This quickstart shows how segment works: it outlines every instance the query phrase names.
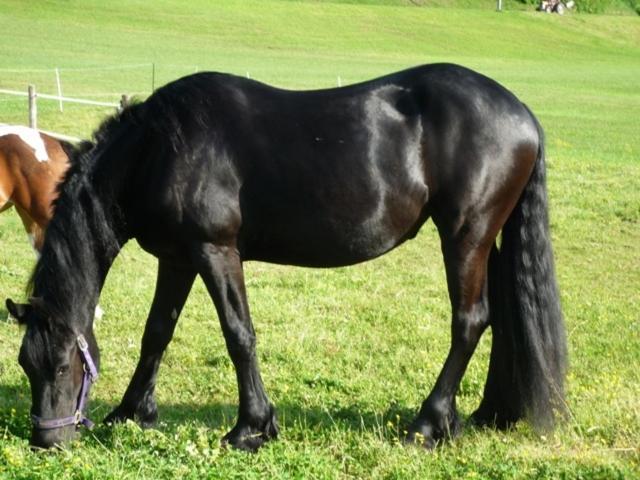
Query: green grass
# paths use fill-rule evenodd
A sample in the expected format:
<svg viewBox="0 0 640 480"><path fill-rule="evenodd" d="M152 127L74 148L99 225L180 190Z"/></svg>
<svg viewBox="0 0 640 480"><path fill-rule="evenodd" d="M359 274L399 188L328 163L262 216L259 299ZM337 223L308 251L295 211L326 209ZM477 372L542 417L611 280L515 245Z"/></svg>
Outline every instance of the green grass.
<svg viewBox="0 0 640 480"><path fill-rule="evenodd" d="M505 84L535 111L546 130L553 235L571 358L567 393L572 416L553 436L541 437L522 424L510 433L466 428L459 438L432 453L399 446L399 437L433 383L446 354L449 337L449 306L437 235L429 223L416 239L379 260L346 269L314 270L248 263L245 268L264 381L280 415L281 438L254 455L220 450L219 439L233 425L237 399L235 380L211 302L199 281L194 288L162 366L157 390L162 424L145 432L130 424L113 429L100 427L64 452L35 454L28 450L29 385L16 360L21 334L17 326L0 320L0 478L266 478L632 478L640 476L640 249L640 136L637 129L640 116L640 25L634 17L577 15L563 17L511 11L498 14L491 10L412 8L407 6L271 1L179 2L175 1L29 2L0 0L0 88L25 89L29 82L48 94L55 91L54 67L60 67L65 95L116 100L122 92L146 96L151 88L151 63L156 63L156 86L198 68L233 72L290 88L314 88L358 81L419 63L453 61L475 68ZM139 341L155 281L155 261L132 243L124 249L110 273L101 300L107 316L95 327L104 358L101 379L92 393L91 416L99 420L118 403L137 361ZM15 213L0 215L0 298L21 298L34 258ZM86 137L109 110L67 105L61 114L55 103L39 101L40 127ZM458 404L464 416L470 414L481 399L490 344L488 334L482 341L462 383ZM24 123L27 114L24 100L0 95L0 122ZM104 70L87 68L143 64L139 67Z"/></svg>

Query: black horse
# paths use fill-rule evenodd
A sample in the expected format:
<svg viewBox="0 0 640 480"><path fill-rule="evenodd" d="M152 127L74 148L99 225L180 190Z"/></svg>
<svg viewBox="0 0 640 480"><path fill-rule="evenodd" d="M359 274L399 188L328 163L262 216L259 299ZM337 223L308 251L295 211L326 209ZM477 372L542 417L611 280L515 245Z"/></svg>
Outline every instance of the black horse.
<svg viewBox="0 0 640 480"><path fill-rule="evenodd" d="M452 339L449 354L435 385L408 430L408 440L431 445L460 431L455 394L482 332L490 325L494 335L484 397L472 420L502 428L526 415L538 426L551 427L563 406L566 342L549 238L543 133L535 117L516 97L491 79L459 66L435 63L343 88L300 92L277 89L249 79L218 73L202 73L179 79L103 123L95 135L95 146L74 164L63 183L43 249L32 278L32 299L23 306L7 301L10 312L27 326L19 358L32 386L33 445L47 447L70 440L80 422L89 372L87 356L98 364L98 349L92 330L93 313L107 272L124 243L132 238L159 259L156 291L144 332L139 362L121 403L105 421L135 419L148 426L158 419L154 391L159 364L196 275L201 276L215 304L229 353L237 373L239 408L237 423L222 441L240 449L255 450L278 434L275 411L266 394L258 368L253 330L243 276L243 261L254 260L311 267L333 267L358 263L381 255L414 236L430 216L439 230L452 309Z"/></svg>

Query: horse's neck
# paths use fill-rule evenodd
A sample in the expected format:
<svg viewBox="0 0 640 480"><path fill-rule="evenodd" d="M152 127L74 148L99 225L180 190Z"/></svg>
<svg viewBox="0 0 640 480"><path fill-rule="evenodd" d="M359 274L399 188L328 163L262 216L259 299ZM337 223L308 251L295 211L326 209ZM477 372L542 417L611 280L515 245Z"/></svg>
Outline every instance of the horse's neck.
<svg viewBox="0 0 640 480"><path fill-rule="evenodd" d="M126 241L119 232L111 213L113 206L94 197L96 193L84 191L79 194L63 200L48 228L45 245L34 275L34 296L43 296L59 310L60 315L65 317L77 327L89 328L92 324L100 292L112 263Z"/></svg>

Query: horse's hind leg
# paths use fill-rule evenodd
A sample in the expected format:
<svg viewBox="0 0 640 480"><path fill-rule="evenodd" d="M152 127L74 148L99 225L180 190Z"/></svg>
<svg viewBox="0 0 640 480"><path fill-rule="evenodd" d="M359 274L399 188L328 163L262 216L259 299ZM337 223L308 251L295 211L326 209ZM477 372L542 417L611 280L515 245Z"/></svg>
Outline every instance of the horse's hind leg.
<svg viewBox="0 0 640 480"><path fill-rule="evenodd" d="M196 272L190 268L172 265L160 259L158 271L155 294L143 335L140 358L130 383L119 406L105 418L105 424L135 418L144 426L150 426L157 420L157 410L154 393L157 374L161 358L173 335L176 323L195 279Z"/></svg>
<svg viewBox="0 0 640 480"><path fill-rule="evenodd" d="M418 415L409 428L407 441L422 443L428 447L432 447L441 439L454 436L461 428L456 408L456 395L461 380L477 344L489 321L487 273L487 259L494 241L474 241L473 232L468 232L464 237L447 235L440 228L452 313L451 345L448 356L432 391L424 402Z"/></svg>
<svg viewBox="0 0 640 480"><path fill-rule="evenodd" d="M234 247L205 244L194 248L194 260L216 307L229 354L235 366L239 392L239 410L237 423L231 431L224 436L223 443L245 450L255 451L266 441L276 437L278 433L274 407L270 403L265 391L259 371L255 348L256 338L250 317L245 288L242 265L237 251Z"/></svg>

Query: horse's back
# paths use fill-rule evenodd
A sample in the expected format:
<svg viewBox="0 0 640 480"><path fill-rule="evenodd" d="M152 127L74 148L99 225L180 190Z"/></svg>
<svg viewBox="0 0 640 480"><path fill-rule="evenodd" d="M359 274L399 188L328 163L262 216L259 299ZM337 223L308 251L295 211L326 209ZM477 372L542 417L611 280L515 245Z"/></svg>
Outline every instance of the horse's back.
<svg viewBox="0 0 640 480"><path fill-rule="evenodd" d="M149 207L166 219L166 211L188 223L189 229L206 238L236 242L245 258L318 266L350 264L380 255L413 235L429 215L428 201L454 184L469 185L487 165L505 172L514 150L525 141L512 132L526 121L525 109L511 94L491 80L461 67L443 64L419 67L344 88L309 91L286 91L241 77L207 72L183 78L159 90L145 104L156 151L148 157L152 163L144 169L144 182L148 189L161 192L160 201Z"/></svg>

